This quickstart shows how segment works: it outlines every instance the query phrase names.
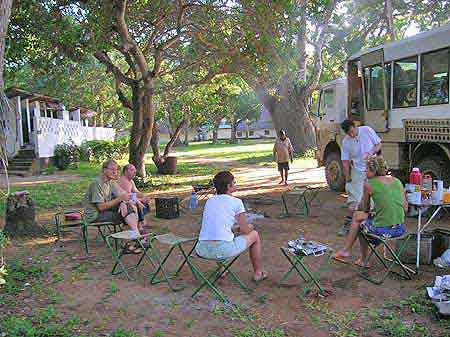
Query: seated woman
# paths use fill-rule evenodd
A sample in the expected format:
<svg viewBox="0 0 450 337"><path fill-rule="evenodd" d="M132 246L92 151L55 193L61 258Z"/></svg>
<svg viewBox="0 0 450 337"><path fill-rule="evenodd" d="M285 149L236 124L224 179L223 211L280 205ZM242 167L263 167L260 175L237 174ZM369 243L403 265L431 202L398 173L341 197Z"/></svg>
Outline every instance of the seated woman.
<svg viewBox="0 0 450 337"><path fill-rule="evenodd" d="M364 184L363 195L360 206L363 211L358 211L354 214L350 232L347 237L344 249L339 251L333 255L334 259L344 262L351 256L351 250L360 230L379 236L399 237L405 233L406 229L404 224L405 216L408 206L402 184L398 178L386 175L387 169L385 160L380 156L376 157L368 157L367 162L366 175L368 179ZM366 242L360 237L361 258L354 262L355 264L362 267L369 267L364 264L366 260L368 252L368 247ZM372 198L374 205L374 217L368 214L370 203L370 198Z"/></svg>
<svg viewBox="0 0 450 337"><path fill-rule="evenodd" d="M231 194L236 191L234 176L229 171L222 171L215 175L213 182L217 192L216 195L207 200L203 213L202 224L199 236L199 241L196 247L196 251L198 255L206 258L222 260L237 256L249 248L250 259L253 266L254 272L253 280L257 282L264 280L267 276L262 267L262 244L259 234L254 229L252 225L247 223L245 213L245 209L242 201ZM235 236L233 230L241 235Z"/></svg>

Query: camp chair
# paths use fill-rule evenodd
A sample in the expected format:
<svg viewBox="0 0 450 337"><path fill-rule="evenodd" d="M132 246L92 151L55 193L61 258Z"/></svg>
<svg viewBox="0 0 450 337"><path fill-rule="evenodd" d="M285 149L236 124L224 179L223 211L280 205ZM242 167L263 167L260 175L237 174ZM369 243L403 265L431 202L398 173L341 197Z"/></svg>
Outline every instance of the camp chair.
<svg viewBox="0 0 450 337"><path fill-rule="evenodd" d="M150 284L154 285L162 282L166 282L171 290L175 292L185 288L183 287L175 288L170 280L177 277L194 250L197 243L197 238L193 237L189 238L178 236L172 233L166 233L168 234L157 235L152 238L148 244L151 249L153 259L157 265L157 269L151 274ZM165 265L172 253L177 248L181 253L183 257L183 261L174 273L168 274L165 268ZM167 254L162 259L158 250L154 244L155 240L161 244L168 245L170 248ZM187 252L183 249L183 245L188 243L193 243L192 248ZM158 274L162 274L162 278L158 278Z"/></svg>
<svg viewBox="0 0 450 337"><path fill-rule="evenodd" d="M327 247L327 250L320 255L325 255L325 260L319 266L315 274L308 266L304 261L304 258L308 256L314 257L318 255L313 255L295 254L288 248L284 247L280 247L281 252L286 258L289 262L291 266L289 270L285 273L279 283L283 285L294 269L304 282L307 282L303 292L298 296L302 299L308 292L311 287L315 285L321 295L326 295L325 291L322 287L319 282L319 278L322 272L328 267L333 251L331 248Z"/></svg>
<svg viewBox="0 0 450 337"><path fill-rule="evenodd" d="M111 222L98 222L90 223L85 219L83 210L70 209L66 209L60 211L55 214L55 221L57 236L57 241L61 240L64 232L71 231L67 228L72 228L79 227L81 231L81 242L85 249L87 255L89 254L88 241L88 228L92 227L96 228L98 233L101 237L104 242L108 231L109 232L112 233L122 229L122 224L115 224ZM66 220L66 214L76 213L80 214L81 220Z"/></svg>
<svg viewBox="0 0 450 337"><path fill-rule="evenodd" d="M294 187L293 190L284 192L282 193L281 198L282 204L281 217L298 216L309 216L312 202L323 188L319 186L308 185L304 187ZM289 210L288 206L289 200L293 200L294 204L293 206L294 210Z"/></svg>
<svg viewBox="0 0 450 337"><path fill-rule="evenodd" d="M144 261L146 257L154 267L157 267L150 255L148 255L148 251L151 247L148 242L144 243L143 239L151 240L151 237L155 235L151 233L142 235L138 234L135 231L127 230L110 234L105 237L105 241L115 261L114 265L111 272L112 275L118 275L123 273L129 280L133 280L129 273L129 271L138 269ZM132 242L136 243L136 248L142 249L142 253L132 255L140 255L138 262L134 265L130 267L125 266L122 259L125 255L129 254L128 245ZM112 240L115 243L113 248Z"/></svg>
<svg viewBox="0 0 450 337"><path fill-rule="evenodd" d="M192 185L192 187L196 195L198 201L204 200L208 198L209 194L215 194L216 192L215 188L211 180L208 184L200 185Z"/></svg>
<svg viewBox="0 0 450 337"><path fill-rule="evenodd" d="M229 303L230 302L220 290L216 286L216 282L224 275L230 275L233 280L238 283L241 288L247 292L251 292L251 290L245 285L243 281L239 279L237 275L230 270L231 267L245 251L240 254L236 256L226 259L221 260L215 259L211 259L205 258L197 254L196 255L199 259L207 261L214 262L217 264L217 268L204 274L194 265L192 261L192 257L185 255L185 259L191 270L193 274L198 280L202 282L199 287L195 289L191 296L194 297L202 289L206 286L210 289L213 294L220 300L225 303Z"/></svg>
<svg viewBox="0 0 450 337"><path fill-rule="evenodd" d="M410 234L405 234L399 237L394 238L383 236L378 236L361 230L359 234L368 245L370 252L363 264L367 265L374 254L379 261L380 261L385 271L381 278L374 278L369 276L367 268L359 268L359 275L370 282L379 285L383 283L389 274L393 273L402 278L411 280L412 270L401 262L401 257L407 245L407 243L410 238ZM396 252L393 248L393 243L397 240L403 240L403 243L400 244ZM381 256L377 251L377 246L382 245L385 250L384 256ZM394 271L393 269L396 265L400 266L400 272ZM388 254L392 257L391 259L386 255Z"/></svg>

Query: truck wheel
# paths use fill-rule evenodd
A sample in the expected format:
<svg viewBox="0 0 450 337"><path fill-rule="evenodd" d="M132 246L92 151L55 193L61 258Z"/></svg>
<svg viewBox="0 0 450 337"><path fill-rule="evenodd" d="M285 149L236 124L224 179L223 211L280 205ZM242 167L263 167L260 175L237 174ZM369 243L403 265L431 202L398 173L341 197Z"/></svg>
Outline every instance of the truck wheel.
<svg viewBox="0 0 450 337"><path fill-rule="evenodd" d="M345 179L342 162L338 153L331 153L326 157L325 172L326 178L328 185L332 190L336 191L341 192L345 190Z"/></svg>
<svg viewBox="0 0 450 337"><path fill-rule="evenodd" d="M429 156L431 157L426 157L418 160L414 166L419 167L422 174L429 174L435 179L443 180L445 186L448 186L450 182L450 163L448 159L442 159L436 156Z"/></svg>

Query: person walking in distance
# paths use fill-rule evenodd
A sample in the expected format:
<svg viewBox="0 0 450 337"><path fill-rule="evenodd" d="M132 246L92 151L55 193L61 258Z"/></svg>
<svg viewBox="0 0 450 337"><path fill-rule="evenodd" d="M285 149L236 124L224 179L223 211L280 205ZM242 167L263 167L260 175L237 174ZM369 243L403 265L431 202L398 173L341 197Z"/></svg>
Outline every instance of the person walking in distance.
<svg viewBox="0 0 450 337"><path fill-rule="evenodd" d="M289 165L289 160L293 163L293 148L290 139L286 136L286 132L283 130L279 130L279 137L276 141L273 148L273 152L274 158L277 163L278 167L278 171L280 172L281 180L278 184L283 184L283 182L286 187L288 185L287 181L288 177Z"/></svg>

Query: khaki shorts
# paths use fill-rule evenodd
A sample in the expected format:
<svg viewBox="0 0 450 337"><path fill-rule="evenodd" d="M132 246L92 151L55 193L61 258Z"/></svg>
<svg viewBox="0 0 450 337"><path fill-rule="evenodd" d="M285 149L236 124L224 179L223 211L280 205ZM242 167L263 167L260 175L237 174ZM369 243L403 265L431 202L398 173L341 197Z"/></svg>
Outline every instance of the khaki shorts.
<svg viewBox="0 0 450 337"><path fill-rule="evenodd" d="M363 194L363 189L365 181L367 180L366 173L352 168L351 177L351 182L346 183L345 188L348 195L347 204L350 209L356 210L358 206L361 201Z"/></svg>

